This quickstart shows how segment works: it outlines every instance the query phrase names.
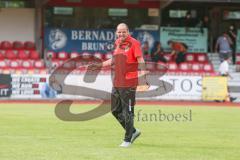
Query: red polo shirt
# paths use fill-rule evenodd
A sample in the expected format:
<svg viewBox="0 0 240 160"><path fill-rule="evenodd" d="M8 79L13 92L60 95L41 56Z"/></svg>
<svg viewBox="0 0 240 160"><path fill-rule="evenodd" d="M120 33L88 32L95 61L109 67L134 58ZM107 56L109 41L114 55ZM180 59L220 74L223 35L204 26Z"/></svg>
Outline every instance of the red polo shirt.
<svg viewBox="0 0 240 160"><path fill-rule="evenodd" d="M141 49L140 42L130 36L128 36L123 43L119 38L115 42L116 49L115 47L113 60L114 62L114 84L113 82L114 87L136 87L138 84L138 64L137 57L142 57L142 53Z"/></svg>

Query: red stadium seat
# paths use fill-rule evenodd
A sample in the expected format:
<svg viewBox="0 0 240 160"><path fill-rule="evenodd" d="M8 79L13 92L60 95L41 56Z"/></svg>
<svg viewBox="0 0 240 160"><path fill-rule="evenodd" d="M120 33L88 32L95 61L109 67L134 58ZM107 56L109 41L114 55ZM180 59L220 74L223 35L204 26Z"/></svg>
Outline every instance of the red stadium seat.
<svg viewBox="0 0 240 160"><path fill-rule="evenodd" d="M185 62L184 62L179 65L179 69L180 73L186 75L184 74L188 74L192 71L191 70L189 63Z"/></svg>
<svg viewBox="0 0 240 160"><path fill-rule="evenodd" d="M12 43L9 41L2 41L1 44L1 49L6 50L12 49Z"/></svg>
<svg viewBox="0 0 240 160"><path fill-rule="evenodd" d="M8 68L8 63L6 61L2 60L0 60L0 69L4 69Z"/></svg>
<svg viewBox="0 0 240 160"><path fill-rule="evenodd" d="M24 51L26 50L19 50L17 55L19 59L28 59L29 58L29 54Z"/></svg>
<svg viewBox="0 0 240 160"><path fill-rule="evenodd" d="M9 62L9 67L12 69L20 69L20 64L18 60L12 60L10 61Z"/></svg>
<svg viewBox="0 0 240 160"><path fill-rule="evenodd" d="M197 63L193 63L191 66L191 69L193 73L193 74L198 75L203 73L203 70L201 64L200 64L196 62Z"/></svg>
<svg viewBox="0 0 240 160"><path fill-rule="evenodd" d="M214 74L214 72L215 74L214 69L212 64L205 64L204 63L203 68L204 73L209 75L210 74Z"/></svg>
<svg viewBox="0 0 240 160"><path fill-rule="evenodd" d="M203 63L207 63L208 61L207 55L205 54L197 54L196 57L197 57L197 61Z"/></svg>
<svg viewBox="0 0 240 160"><path fill-rule="evenodd" d="M39 59L40 57L39 53L35 50L31 50L29 53L29 58L35 60Z"/></svg>
<svg viewBox="0 0 240 160"><path fill-rule="evenodd" d="M43 60L37 60L33 62L33 64L34 68L39 69L44 69L45 68L45 64L44 64Z"/></svg>
<svg viewBox="0 0 240 160"><path fill-rule="evenodd" d="M186 62L194 62L195 60L195 56L196 55L190 53L186 54L186 58L185 56Z"/></svg>
<svg viewBox="0 0 240 160"><path fill-rule="evenodd" d="M168 71L166 72L176 74L178 71L178 65L174 62L169 62L168 65Z"/></svg>
<svg viewBox="0 0 240 160"><path fill-rule="evenodd" d="M55 59L56 60L52 60L52 66L55 68L60 66L61 64L62 66L63 61Z"/></svg>
<svg viewBox="0 0 240 160"><path fill-rule="evenodd" d="M14 51L15 50L6 50L5 53L5 57L8 59L16 59L17 57L17 56Z"/></svg>
<svg viewBox="0 0 240 160"><path fill-rule="evenodd" d="M193 63L192 62L191 67L193 71L197 71L201 70L201 65L200 64L196 62L197 63Z"/></svg>
<svg viewBox="0 0 240 160"><path fill-rule="evenodd" d="M14 41L13 44L13 49L17 50L21 50L24 49L24 45L23 42L19 41Z"/></svg>
<svg viewBox="0 0 240 160"><path fill-rule="evenodd" d="M71 52L70 54L70 58L75 58L79 56L80 54L77 52Z"/></svg>
<svg viewBox="0 0 240 160"><path fill-rule="evenodd" d="M88 52L83 52L81 55L83 59L87 60L91 60L89 59L93 58L93 54L92 54Z"/></svg>
<svg viewBox="0 0 240 160"><path fill-rule="evenodd" d="M51 54L52 58L52 59L56 59L57 57L57 53L53 51L48 51L46 54L46 55L48 58Z"/></svg>
<svg viewBox="0 0 240 160"><path fill-rule="evenodd" d="M100 59L104 59L104 54L100 53L101 52L98 52L94 53L94 55L95 57Z"/></svg>
<svg viewBox="0 0 240 160"><path fill-rule="evenodd" d="M82 56L92 56L92 54L88 52L84 52L83 51Z"/></svg>
<svg viewBox="0 0 240 160"><path fill-rule="evenodd" d="M27 69L33 69L33 62L30 60L23 60L21 63L21 67Z"/></svg>
<svg viewBox="0 0 240 160"><path fill-rule="evenodd" d="M44 61L42 60L35 60L34 62L33 60L33 65L34 69L32 69L33 71L33 73L38 74L44 74L42 73L46 74L47 73L47 69L45 67Z"/></svg>
<svg viewBox="0 0 240 160"><path fill-rule="evenodd" d="M24 49L29 50L35 50L36 48L35 47L35 43L31 41L27 41L25 42L24 43Z"/></svg>
<svg viewBox="0 0 240 160"><path fill-rule="evenodd" d="M109 59L112 58L113 54L113 53L110 52L105 54L105 59Z"/></svg>
<svg viewBox="0 0 240 160"><path fill-rule="evenodd" d="M60 51L57 55L57 58L60 60L67 60L69 57L68 53L63 51L61 53Z"/></svg>
<svg viewBox="0 0 240 160"><path fill-rule="evenodd" d="M0 53L0 60L2 60L6 57L5 56L1 51Z"/></svg>

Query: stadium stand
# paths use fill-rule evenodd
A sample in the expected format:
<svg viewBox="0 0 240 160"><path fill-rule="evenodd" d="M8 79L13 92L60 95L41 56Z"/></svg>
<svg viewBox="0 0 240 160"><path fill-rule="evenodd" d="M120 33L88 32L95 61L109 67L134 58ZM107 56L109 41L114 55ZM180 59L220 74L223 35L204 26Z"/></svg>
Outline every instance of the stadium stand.
<svg viewBox="0 0 240 160"><path fill-rule="evenodd" d="M12 41L14 42L6 41L2 41L0 44L0 73L29 73L34 70L40 68L36 66L34 66L35 63L39 63L38 60L40 60L40 54L36 51L34 42L28 41L25 42L21 41ZM44 65L41 69L45 69ZM42 63L44 63L43 60Z"/></svg>
<svg viewBox="0 0 240 160"><path fill-rule="evenodd" d="M151 62L146 65L147 69L153 72L158 72L167 71L167 74L176 75L214 75L216 74L214 70L214 68L212 64L208 59L208 58L207 54L203 53L190 53L186 54L186 62L182 63L183 64L178 65L174 62L171 55L166 53L164 56L167 60L168 58L168 63L166 64L159 61L157 64L151 63ZM87 56L91 56L92 55L104 60L108 59L112 57L112 53L111 52L104 54L97 52L93 54L87 52L81 53L76 52L72 52L69 54L64 52L61 52L57 53L53 53L57 55L57 58L52 62L57 66L58 66L62 64L62 63L69 58L73 58L79 55L81 55L85 57ZM104 69L104 73L108 72L106 71L108 70ZM60 54L64 54L62 56L60 59ZM76 64L77 66L81 66L80 64ZM82 68L78 70L82 72ZM67 59L67 55L69 55L69 56Z"/></svg>
<svg viewBox="0 0 240 160"><path fill-rule="evenodd" d="M12 43L8 41L2 41L0 44L0 67L1 71L8 68L12 70L19 70L23 69L24 71L28 70L32 72L36 67L36 73L44 73L43 69L46 70L44 62L45 61L40 58L40 54L36 51L34 43L30 41L24 42L19 41L15 41ZM178 65L174 62L171 54L165 52L164 56L168 61L166 64L159 61L157 64L148 62L147 69L153 72L161 72L165 71L169 74L174 75L211 75L215 73L213 66L209 60L207 54L203 53L186 53L186 62L182 63L183 64ZM63 62L71 58L74 58L80 55L84 57L94 56L103 60L108 60L106 59L112 58L112 51L105 54L98 52L94 53L90 53L86 52L81 53L74 51L69 53L62 51L61 52L47 51L46 56L52 55L52 64L55 68L63 64ZM81 64L76 63L74 66L70 65L64 66L67 68L82 66ZM237 64L240 65L240 55L237 55ZM81 67L79 70L81 73L84 67ZM105 68L104 73L108 71Z"/></svg>

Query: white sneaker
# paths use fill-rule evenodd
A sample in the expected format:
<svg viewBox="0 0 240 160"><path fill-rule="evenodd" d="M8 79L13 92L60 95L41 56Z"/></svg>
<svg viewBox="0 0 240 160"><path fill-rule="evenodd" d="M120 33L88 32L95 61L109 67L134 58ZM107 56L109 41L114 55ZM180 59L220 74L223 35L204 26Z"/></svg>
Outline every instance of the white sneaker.
<svg viewBox="0 0 240 160"><path fill-rule="evenodd" d="M139 129L135 129L137 130L132 134L131 143L133 143L137 137L138 137L142 134L141 133Z"/></svg>
<svg viewBox="0 0 240 160"><path fill-rule="evenodd" d="M126 147L124 148L130 147L131 143L132 142L129 142L123 141L121 145L119 146L122 147Z"/></svg>

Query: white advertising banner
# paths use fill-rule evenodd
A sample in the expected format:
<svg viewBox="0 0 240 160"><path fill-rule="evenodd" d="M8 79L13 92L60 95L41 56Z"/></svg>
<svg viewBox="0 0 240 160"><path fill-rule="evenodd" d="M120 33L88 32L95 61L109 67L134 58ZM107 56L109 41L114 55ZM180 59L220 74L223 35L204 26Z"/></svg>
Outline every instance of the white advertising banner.
<svg viewBox="0 0 240 160"><path fill-rule="evenodd" d="M170 83L173 87L173 88L170 92L160 96L154 97L148 97L143 99L150 99L154 100L159 99L165 100L163 99L172 100L201 100L202 84L201 85L202 80L202 76L164 76L159 79ZM73 85L82 86L102 91L111 92L112 84L110 75L99 75L94 83L86 83L83 81L84 75L71 75L66 78L66 84ZM149 90L157 88L157 86L151 86Z"/></svg>
<svg viewBox="0 0 240 160"><path fill-rule="evenodd" d="M167 82L173 86L171 91L160 96L142 98L140 99L159 100L201 100L202 88L202 76L170 76L166 75L158 79ZM48 80L49 75L12 75L12 93L11 98L22 99L42 99L41 93L40 95L43 86ZM84 87L90 89L96 90L96 94L102 93L98 91L103 91L111 94L112 83L110 75L101 75L97 76L95 83L86 83L84 80L84 74L81 75L69 75L65 80L65 85L71 85L77 87L71 92L74 94L58 94L55 98L68 99L95 99L95 97L88 97L81 95L74 95L79 88L77 86ZM158 87L156 86L150 86L150 91Z"/></svg>
<svg viewBox="0 0 240 160"><path fill-rule="evenodd" d="M12 79L12 91L11 98L14 99L40 99L41 97L40 91L44 83L46 83L48 80L49 75L23 75L13 74L11 75Z"/></svg>
<svg viewBox="0 0 240 160"><path fill-rule="evenodd" d="M208 31L205 27L202 31L200 28L187 28L187 29L184 27L161 27L160 30L160 40L165 51L170 51L169 45L166 43L170 40L174 41L181 42L185 43L188 47L187 53L188 52L194 52L192 53L198 52L203 53L207 53L207 43L208 35Z"/></svg>
<svg viewBox="0 0 240 160"><path fill-rule="evenodd" d="M201 100L202 90L202 77L200 76L163 76L161 79L173 85L173 90L170 92L164 95L163 95L152 99L158 99L165 100L163 99L174 100Z"/></svg>

